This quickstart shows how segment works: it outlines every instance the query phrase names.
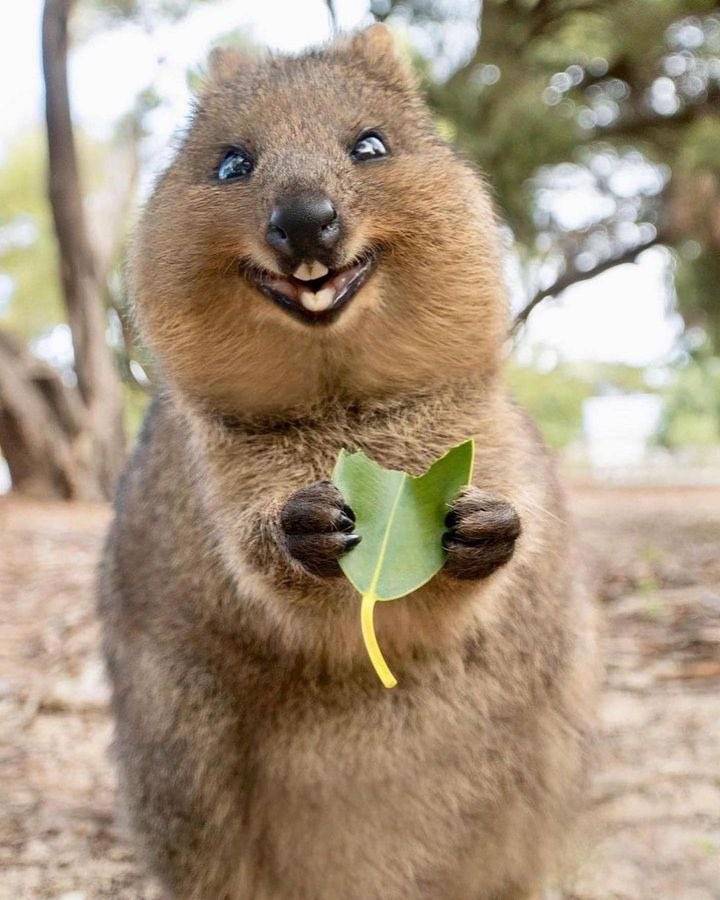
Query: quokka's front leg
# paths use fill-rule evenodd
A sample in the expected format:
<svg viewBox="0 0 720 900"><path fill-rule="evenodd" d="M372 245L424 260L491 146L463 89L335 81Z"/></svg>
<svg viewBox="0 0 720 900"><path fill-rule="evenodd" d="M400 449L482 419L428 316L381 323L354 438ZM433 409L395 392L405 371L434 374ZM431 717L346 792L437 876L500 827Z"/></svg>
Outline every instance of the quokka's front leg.
<svg viewBox="0 0 720 900"><path fill-rule="evenodd" d="M338 562L341 556L359 543L361 538L355 531L355 515L336 486L329 481L320 481L295 491L283 505L280 514L280 540L285 552L311 574L322 577L332 577L342 574Z"/></svg>
<svg viewBox="0 0 720 900"><path fill-rule="evenodd" d="M480 489L472 487L462 492L446 517L447 532L443 535L443 543L448 555L443 572L450 576L459 579L479 579L488 577L512 558L517 540L521 532L521 523L515 508L508 502Z"/></svg>

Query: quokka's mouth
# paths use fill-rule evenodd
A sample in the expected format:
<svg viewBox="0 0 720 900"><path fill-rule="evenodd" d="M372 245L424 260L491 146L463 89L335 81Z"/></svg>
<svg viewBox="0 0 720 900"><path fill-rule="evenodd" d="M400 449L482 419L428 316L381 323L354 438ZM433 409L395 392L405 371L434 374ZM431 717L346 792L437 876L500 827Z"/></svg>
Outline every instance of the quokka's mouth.
<svg viewBox="0 0 720 900"><path fill-rule="evenodd" d="M301 264L291 276L281 276L251 264L241 265L242 274L261 292L294 317L309 325L327 325L336 320L340 314L370 277L377 263L377 255L368 253L358 258L348 266L341 269L329 269L317 261Z"/></svg>

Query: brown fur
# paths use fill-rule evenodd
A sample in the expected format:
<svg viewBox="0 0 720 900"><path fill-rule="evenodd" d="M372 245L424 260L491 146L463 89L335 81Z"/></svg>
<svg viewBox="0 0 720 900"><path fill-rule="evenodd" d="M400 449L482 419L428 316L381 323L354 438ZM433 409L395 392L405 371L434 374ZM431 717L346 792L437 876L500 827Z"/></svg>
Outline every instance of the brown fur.
<svg viewBox="0 0 720 900"><path fill-rule="evenodd" d="M184 898L456 900L527 897L547 877L581 796L595 672L592 613L578 582L567 519L550 463L533 428L502 392L500 364L506 319L494 220L483 184L436 135L421 100L381 29L297 59L216 59L183 146L149 202L136 238L131 268L138 321L165 380L121 488L104 562L100 603L114 702L122 793L150 864L174 896ZM291 494L328 476L340 447L361 448L385 465L418 473L446 449L472 434L477 442L475 493L455 507L487 541L478 510L490 510L511 542L486 577L457 580L463 562L411 596L377 608L377 635L400 685L385 691L370 668L360 637L358 596L343 578L313 576L289 547L282 523ZM379 268L335 324L319 330L296 322L238 276L238 258L272 268L273 259L261 236L276 193L297 184L323 188L338 204L346 227L340 263L369 245L381 251ZM211 173L223 146L241 139L256 148L259 165L247 184L217 186ZM345 147L361 127L382 127L393 153L383 163L352 167ZM520 538L508 516L513 506L523 527Z"/></svg>

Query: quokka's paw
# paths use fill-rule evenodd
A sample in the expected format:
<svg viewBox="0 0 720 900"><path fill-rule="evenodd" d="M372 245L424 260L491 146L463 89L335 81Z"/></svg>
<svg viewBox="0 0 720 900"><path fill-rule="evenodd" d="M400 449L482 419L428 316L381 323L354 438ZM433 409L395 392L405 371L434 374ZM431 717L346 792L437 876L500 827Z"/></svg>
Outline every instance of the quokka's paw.
<svg viewBox="0 0 720 900"><path fill-rule="evenodd" d="M280 521L287 553L309 572L317 576L328 577L342 574L338 562L339 557L359 543L361 537L354 531L355 515L346 503L337 487L329 481L320 481L294 492L286 502L281 511Z"/></svg>
<svg viewBox="0 0 720 900"><path fill-rule="evenodd" d="M448 554L444 569L445 573L457 579L484 579L510 560L514 552L515 543L521 532L521 524L517 512L511 504L477 488L468 488L456 500L444 521L448 529L443 536L443 544Z"/></svg>

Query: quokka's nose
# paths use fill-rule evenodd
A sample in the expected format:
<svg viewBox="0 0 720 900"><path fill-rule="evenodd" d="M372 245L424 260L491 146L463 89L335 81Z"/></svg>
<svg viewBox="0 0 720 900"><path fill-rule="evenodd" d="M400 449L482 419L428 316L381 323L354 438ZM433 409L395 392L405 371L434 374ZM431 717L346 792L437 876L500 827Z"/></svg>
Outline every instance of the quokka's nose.
<svg viewBox="0 0 720 900"><path fill-rule="evenodd" d="M340 235L340 223L336 208L327 196L320 194L305 194L289 198L280 202L272 209L268 223L266 235L267 242L279 253L286 258L297 262L325 258L338 242Z"/></svg>

